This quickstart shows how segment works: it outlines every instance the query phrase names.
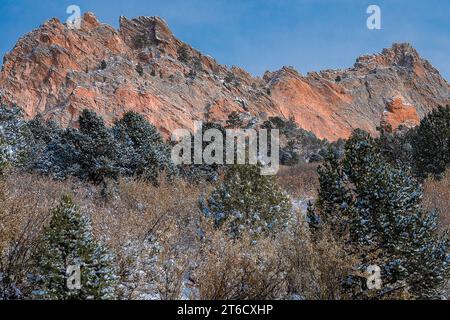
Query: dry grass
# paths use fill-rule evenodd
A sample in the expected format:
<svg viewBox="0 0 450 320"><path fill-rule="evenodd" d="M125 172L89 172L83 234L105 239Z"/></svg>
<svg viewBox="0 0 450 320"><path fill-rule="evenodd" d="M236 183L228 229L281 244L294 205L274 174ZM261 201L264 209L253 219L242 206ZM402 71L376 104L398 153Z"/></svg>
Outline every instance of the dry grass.
<svg viewBox="0 0 450 320"><path fill-rule="evenodd" d="M450 169L447 169L442 180L437 180L432 177L428 178L424 183L424 194L423 201L424 207L428 210L437 210L439 214L439 229L443 232L450 230ZM450 299L450 281L449 281L446 289L447 295L447 299Z"/></svg>
<svg viewBox="0 0 450 320"><path fill-rule="evenodd" d="M1 206L0 211L0 275L8 275L8 278L0 277L2 287L12 285L19 288L27 295L30 290L25 277L32 271L41 238L42 231L51 218L51 210L57 206L63 194L70 194L84 213L91 217L95 237L105 243L115 255L119 279L122 284L118 289L119 298L138 299L149 289L149 283L154 281L157 294L163 299L174 299L180 297L185 274L189 267L186 263L189 259L183 259L194 248L197 237L197 228L201 214L198 207L199 189L192 189L186 182L161 180L159 188L145 182L131 181L121 181L116 185L110 185L107 199L103 195L104 191L100 188L74 181L56 182L44 177L22 174L12 174L0 181ZM147 261L154 261L151 265Z"/></svg>
<svg viewBox="0 0 450 320"><path fill-rule="evenodd" d="M289 228L270 238L260 239L255 242L245 235L238 239L231 239L225 230L216 230L211 221L206 219L199 210L198 200L201 195L209 192L209 187L201 186L193 187L185 182L161 180L159 187L139 181L120 181L117 185L111 184L106 199L100 188L74 181L56 182L40 176L13 174L0 182L0 193L2 200L0 227L0 271L13 277L15 285L26 294L32 289L26 281L26 276L32 269L43 228L49 221L52 209L56 206L63 194L71 194L82 210L92 218L94 235L108 246L115 256L120 285L117 290L120 299L144 299L148 298L171 299L189 298L214 299L285 299L299 293L306 298L332 298L341 297L338 287L339 277L347 266L337 246L323 241L313 244L303 222L294 223Z"/></svg>
<svg viewBox="0 0 450 320"><path fill-rule="evenodd" d="M347 256L342 247L333 239L328 231L324 231L313 240L303 218L299 215L297 223L293 223L289 228L270 238L262 239L255 243L245 236L236 240L230 240L223 231L211 230L207 233L207 239L203 244L199 259L200 263L194 272L200 291L200 299L290 299L294 297L305 299L340 299L346 297L341 290L342 282L346 276L354 271L357 262L352 258Z"/></svg>
<svg viewBox="0 0 450 320"><path fill-rule="evenodd" d="M325 229L316 233L313 237L302 218L299 218L298 222L292 228L289 232L282 235L279 246L281 253L286 260L288 292L299 296L304 299L315 299L328 300L343 299L347 298L345 292L342 291L342 283L347 276L355 272L358 261L346 252L341 242L336 241L329 230Z"/></svg>
<svg viewBox="0 0 450 320"><path fill-rule="evenodd" d="M442 180L437 180L433 178L427 179L424 183L424 192L423 203L425 208L429 210L433 210L434 209L438 210L440 219L440 226L441 230L450 230L450 169L448 169L445 174Z"/></svg>
<svg viewBox="0 0 450 320"><path fill-rule="evenodd" d="M285 267L283 257L278 253L277 242L273 239L263 239L257 242L252 242L250 236L244 235L239 239L230 240L225 231L210 229L206 233L198 254L198 264L193 273L193 277L199 288L199 298L209 300L239 299L243 300L266 299L275 299L285 297L286 284L284 271Z"/></svg>
<svg viewBox="0 0 450 320"><path fill-rule="evenodd" d="M290 167L282 166L278 174L278 182L281 187L289 193L292 197L297 198L315 198L317 194L318 184L318 179L317 170L318 164L300 164L295 166Z"/></svg>
<svg viewBox="0 0 450 320"><path fill-rule="evenodd" d="M158 188L145 182L133 181L120 181L112 197L106 203L103 198L94 199L94 205L87 206L85 211L90 212L93 220L94 233L101 239L115 252L121 281L128 284L119 291L120 298L135 299L139 298L148 291L148 282L155 283L154 289L162 299L177 299L181 294L185 274L189 269L189 261L186 257L195 247L197 227L201 213L199 212L198 199L200 195L200 189L193 188L184 181L171 181L161 180Z"/></svg>
<svg viewBox="0 0 450 320"><path fill-rule="evenodd" d="M51 210L58 202L62 194L69 192L69 183L64 183L56 182L33 175L22 174L20 175L10 175L0 181L0 195L1 199L0 214L0 273L8 276L3 278L3 286L6 287L12 286L21 288L26 294L29 289L25 280L33 265L34 255L39 245L40 238L43 228L49 219Z"/></svg>
<svg viewBox="0 0 450 320"><path fill-rule="evenodd" d="M161 180L158 187L144 182L123 180L116 184L110 184L106 199L100 188L74 181L56 182L43 177L13 173L0 181L0 273L8 274L16 286L27 294L31 289L25 278L33 266L33 257L39 244L42 229L49 220L52 208L59 202L61 195L69 193L84 212L90 216L93 224L94 235L108 246L115 256L120 285L116 288L120 299L178 299L182 298L209 299L288 299L295 296L307 299L342 299L347 297L341 289L342 281L348 274L353 273L357 263L326 230L312 238L301 214L285 229L270 237L259 239L256 243L244 234L240 239L231 239L225 230L216 230L211 221L206 219L199 209L198 198L210 194L209 186L201 185L193 186L181 180L169 181ZM313 197L317 187L316 165L307 165L291 168L283 168L279 176L279 182L293 197ZM442 181L426 180L424 203L427 208L437 208L442 214L441 228L449 228L450 173Z"/></svg>

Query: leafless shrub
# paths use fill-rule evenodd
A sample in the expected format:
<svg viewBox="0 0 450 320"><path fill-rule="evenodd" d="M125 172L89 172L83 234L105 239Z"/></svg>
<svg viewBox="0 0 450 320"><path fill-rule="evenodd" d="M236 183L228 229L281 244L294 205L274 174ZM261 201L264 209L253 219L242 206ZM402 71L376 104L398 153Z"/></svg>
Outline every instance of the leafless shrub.
<svg viewBox="0 0 450 320"><path fill-rule="evenodd" d="M186 257L187 253L195 248L198 220L201 215L199 211L198 200L200 193L199 189L195 188L180 180L173 181L161 180L158 186L140 181L120 181L116 187L117 191L106 203L101 196L94 201L94 206L87 204L85 210L90 211L93 220L94 232L98 237L103 239L116 254L117 261L121 282L125 284L120 290L122 298L132 299L149 298L176 299L181 296L183 277L189 267Z"/></svg>
<svg viewBox="0 0 450 320"><path fill-rule="evenodd" d="M438 180L432 177L428 178L424 183L424 190L423 201L424 207L428 210L438 210L440 222L439 226L441 231L444 232L450 229L450 169L447 169L442 179ZM449 280L446 291L448 299L450 299L450 282Z"/></svg>
<svg viewBox="0 0 450 320"><path fill-rule="evenodd" d="M0 214L0 289L4 292L0 292L0 298L19 298L31 289L26 282L27 274L32 270L34 255L38 248L42 229L49 218L50 210L57 202L63 193L68 191L68 184L56 182L37 176L22 174L11 174L0 180L0 195L1 199Z"/></svg>
<svg viewBox="0 0 450 320"><path fill-rule="evenodd" d="M278 176L278 181L281 186L292 196L298 198L312 198L316 197L317 193L318 185L317 164L314 163L310 164L300 164L290 167L281 167Z"/></svg>
<svg viewBox="0 0 450 320"><path fill-rule="evenodd" d="M440 218L440 226L441 230L450 230L450 168L445 173L443 178L440 180L431 177L427 179L424 183L424 191L423 204L427 210L438 210Z"/></svg>
<svg viewBox="0 0 450 320"><path fill-rule="evenodd" d="M336 299L345 298L340 287L342 279L352 270L353 260L347 256L339 244L326 232L313 239L300 214L298 220L276 234L256 241L244 233L239 239L231 239L227 230L216 229L213 224L199 209L198 198L209 191L209 187L202 185L193 186L181 180L169 181L162 179L158 186L144 182L122 180L111 184L106 199L102 188L74 181L56 182L44 177L13 174L0 181L0 193L2 204L0 208L0 273L8 275L7 281L4 276L2 286L8 285L13 291L16 287L26 296L32 288L27 284L27 275L32 268L42 229L49 220L51 209L55 207L63 194L70 193L83 212L90 215L95 237L105 243L114 253L120 285L118 291L120 299L287 299L295 297L310 299Z"/></svg>
<svg viewBox="0 0 450 320"><path fill-rule="evenodd" d="M346 299L345 293L342 289L342 285L348 275L353 273L357 264L355 259L345 251L342 241L336 241L329 230L325 229L317 232L313 238L305 222L300 218L298 222L292 229L290 233L285 234L282 238L280 247L286 262L288 289L289 294L304 299L323 299L327 300Z"/></svg>
<svg viewBox="0 0 450 320"><path fill-rule="evenodd" d="M278 255L277 242L272 238L260 239L256 242L252 241L250 235L243 234L240 239L231 239L226 230L215 230L211 227L206 227L205 237L202 243L199 255L198 265L194 272L194 278L198 284L200 299L240 299L244 300L267 299L283 298L285 291L285 276L282 256Z"/></svg>
<svg viewBox="0 0 450 320"><path fill-rule="evenodd" d="M309 230L300 214L297 222L293 224L287 229L275 236L252 242L250 237L243 236L242 238L233 240L227 237L225 232L218 230L211 230L207 232L200 256L198 268L194 272L202 299L342 299L346 298L342 285L347 276L354 273L357 264L355 259L346 253L341 242L336 241L328 230L320 231L313 240Z"/></svg>

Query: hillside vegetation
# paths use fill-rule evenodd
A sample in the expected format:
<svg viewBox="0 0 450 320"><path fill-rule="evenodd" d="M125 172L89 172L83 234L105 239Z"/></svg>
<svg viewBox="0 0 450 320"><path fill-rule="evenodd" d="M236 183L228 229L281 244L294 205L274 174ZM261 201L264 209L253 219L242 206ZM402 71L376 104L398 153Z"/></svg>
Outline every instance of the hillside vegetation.
<svg viewBox="0 0 450 320"><path fill-rule="evenodd" d="M388 127L380 128L376 139L363 130L356 130L348 140L334 145L308 137L295 129L289 137L300 149L320 151L320 158L288 161L277 176L260 176L257 165L211 166L197 165L178 167L170 159L170 146L156 128L137 113L129 112L111 126L106 125L100 116L89 110L82 111L78 128L63 128L38 116L28 121L23 119L20 109L3 107L0 111L0 299L441 299L449 297L450 253L447 232L450 227L450 106L437 108L422 120L418 128L393 130ZM75 289L67 287L68 267L81 265L81 288ZM380 268L381 287L373 288L368 281L368 268L375 265Z"/></svg>

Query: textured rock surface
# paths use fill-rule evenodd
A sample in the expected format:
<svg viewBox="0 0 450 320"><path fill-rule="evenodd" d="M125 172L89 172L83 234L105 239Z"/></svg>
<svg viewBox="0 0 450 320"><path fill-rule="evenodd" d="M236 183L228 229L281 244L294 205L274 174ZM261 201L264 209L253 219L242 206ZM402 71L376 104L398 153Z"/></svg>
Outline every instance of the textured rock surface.
<svg viewBox="0 0 450 320"><path fill-rule="evenodd" d="M414 127L420 123L420 119L415 108L411 105L405 102L401 95L387 101L386 105L386 109L383 116L382 123L384 125L388 124L393 128L397 128L401 125L408 127Z"/></svg>
<svg viewBox="0 0 450 320"><path fill-rule="evenodd" d="M315 133L318 137L332 140L348 136L353 128L360 127L373 133L381 121L390 123L394 128L401 124L414 125L430 110L440 104L450 104L450 87L437 71L408 44L395 44L380 54L361 56L352 68L344 70L328 70L303 76L293 69L287 67L275 72L267 72L262 78L254 77L237 67L229 69L176 39L165 22L157 17L121 18L119 31L99 22L92 13L86 13L83 18L81 30L71 30L55 18L20 39L13 50L5 56L0 77L0 96L3 102L23 107L28 118L40 113L48 118L52 117L67 125L76 125L76 119L83 108L90 108L101 114L110 122L127 110L134 110L143 114L167 136L174 128L193 128L193 120L205 120L224 121L230 112L236 111L262 118L275 115L294 118L300 126Z"/></svg>

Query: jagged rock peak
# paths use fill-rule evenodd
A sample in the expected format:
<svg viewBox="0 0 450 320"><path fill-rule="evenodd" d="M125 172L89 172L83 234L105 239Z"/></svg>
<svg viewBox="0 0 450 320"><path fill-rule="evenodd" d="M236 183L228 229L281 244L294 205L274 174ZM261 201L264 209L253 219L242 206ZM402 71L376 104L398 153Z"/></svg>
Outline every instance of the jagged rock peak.
<svg viewBox="0 0 450 320"><path fill-rule="evenodd" d="M121 16L119 19L120 26L119 31L127 43L132 47L138 47L147 44L154 44L165 43L167 44L175 40L173 35L167 23L162 18L151 16L153 17L142 16L131 19Z"/></svg>
<svg viewBox="0 0 450 320"><path fill-rule="evenodd" d="M385 57L385 59L394 65L398 65L408 67L412 67L410 62L422 60L416 49L412 47L410 43L394 43L391 48L387 48L383 49L381 55Z"/></svg>
<svg viewBox="0 0 450 320"><path fill-rule="evenodd" d="M424 73L425 69L430 72L435 73L439 73L427 60L422 58L414 47L408 43L395 43L389 48L383 49L381 53L368 55L363 55L357 58L354 68L359 69L386 67L398 67L403 68L410 72L414 72L419 73L419 75Z"/></svg>
<svg viewBox="0 0 450 320"><path fill-rule="evenodd" d="M93 28L95 28L101 25L94 13L90 12L86 12L83 16L82 22L84 26L90 29Z"/></svg>
<svg viewBox="0 0 450 320"><path fill-rule="evenodd" d="M224 122L232 111L247 112L254 118L261 115L293 118L301 128L314 132L318 137L332 140L349 136L357 126L374 134L381 120L395 126L404 123L416 124L420 118L438 105L450 104L450 90L446 80L408 44L396 44L378 54L361 56L354 67L342 70L326 70L319 73L311 72L304 77L291 67L285 67L280 70L266 73L263 78L254 77L239 67L226 68L176 38L164 20L158 17L120 18L119 30L99 21L93 13L85 13L82 19L81 29L73 30L56 19L50 20L37 29L20 38L13 50L5 55L0 78L0 94L3 104L22 106L28 119L40 113L46 117L60 121L62 125L75 125L81 110L88 108L102 115L109 124L129 110L141 113L168 137L174 129L193 127L193 120ZM389 100L399 95L402 99Z"/></svg>
<svg viewBox="0 0 450 320"><path fill-rule="evenodd" d="M294 67L290 66L283 66L282 68L276 71L266 71L263 76L263 80L267 82L268 84L272 84L278 80L283 77L301 77L301 75Z"/></svg>

